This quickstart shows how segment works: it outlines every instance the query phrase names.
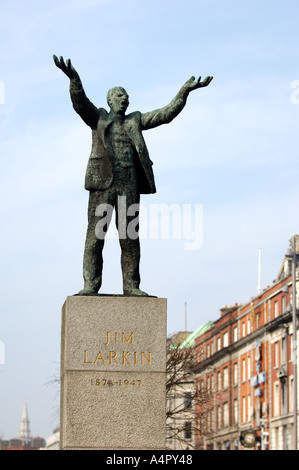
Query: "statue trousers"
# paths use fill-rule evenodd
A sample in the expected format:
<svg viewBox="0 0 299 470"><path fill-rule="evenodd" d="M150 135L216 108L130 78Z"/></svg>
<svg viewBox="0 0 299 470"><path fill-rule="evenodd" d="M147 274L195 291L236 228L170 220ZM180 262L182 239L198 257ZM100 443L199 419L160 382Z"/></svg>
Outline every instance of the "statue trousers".
<svg viewBox="0 0 299 470"><path fill-rule="evenodd" d="M110 188L100 191L91 191L89 196L88 215L88 224L85 245L83 265L84 288L92 290L96 292L100 289L102 282L103 260L103 251L105 238L112 216L113 211L115 210L116 222L121 250L121 265L123 281L123 291L128 291L132 288L139 288L140 280L139 266L140 262L139 221L139 209L140 195L137 187L135 173L131 168L122 169L119 175L116 173L113 183Z"/></svg>

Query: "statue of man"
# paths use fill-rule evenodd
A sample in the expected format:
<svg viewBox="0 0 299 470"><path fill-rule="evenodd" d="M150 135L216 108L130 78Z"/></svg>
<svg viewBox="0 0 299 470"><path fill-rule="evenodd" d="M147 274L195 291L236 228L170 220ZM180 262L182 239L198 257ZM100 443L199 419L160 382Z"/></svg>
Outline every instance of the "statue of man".
<svg viewBox="0 0 299 470"><path fill-rule="evenodd" d="M54 63L70 78L70 94L74 109L92 130L92 148L87 167L85 179L85 189L89 191L88 224L83 263L84 288L78 295L96 295L101 287L102 281L104 239L111 219L111 207L116 209L116 225L118 229L121 252L121 264L123 280L123 294L130 296L147 296L148 294L140 290L140 247L137 223L134 231L127 229L139 210L140 194L156 193L152 163L141 131L171 122L184 108L189 94L192 90L208 86L213 77L207 77L203 80L192 77L186 82L172 101L167 106L147 113L135 112L126 115L129 102L129 96L123 87L115 87L108 91L107 98L110 111L94 106L86 96L79 75L69 60L59 59L54 55Z"/></svg>

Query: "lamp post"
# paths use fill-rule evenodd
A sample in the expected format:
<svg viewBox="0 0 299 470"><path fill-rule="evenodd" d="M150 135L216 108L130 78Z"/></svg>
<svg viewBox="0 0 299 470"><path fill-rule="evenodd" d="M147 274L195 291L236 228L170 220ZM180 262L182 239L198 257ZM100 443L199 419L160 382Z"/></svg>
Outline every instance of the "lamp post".
<svg viewBox="0 0 299 470"><path fill-rule="evenodd" d="M287 250L286 257L292 260L292 313L293 335L293 349L292 353L293 371L293 415L294 419L293 440L294 440L293 444L294 450L297 450L297 324L296 291L296 268L298 256L296 252L296 242L297 236L295 235L290 241L292 248Z"/></svg>
<svg viewBox="0 0 299 470"><path fill-rule="evenodd" d="M292 242L292 293L293 301L292 299L293 331L293 357L294 393L293 398L294 402L293 406L294 410L294 450L297 450L297 324L296 291L296 264L297 259L296 248L296 238L294 235Z"/></svg>

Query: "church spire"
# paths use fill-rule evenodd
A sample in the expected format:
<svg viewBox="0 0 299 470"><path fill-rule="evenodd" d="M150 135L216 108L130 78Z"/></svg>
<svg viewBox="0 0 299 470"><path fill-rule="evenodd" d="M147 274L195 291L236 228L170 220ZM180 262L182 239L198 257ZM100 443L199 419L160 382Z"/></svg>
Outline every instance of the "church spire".
<svg viewBox="0 0 299 470"><path fill-rule="evenodd" d="M28 415L27 406L26 400L25 399L24 404L22 415L20 426L20 439L25 442L28 442L30 439L30 432Z"/></svg>

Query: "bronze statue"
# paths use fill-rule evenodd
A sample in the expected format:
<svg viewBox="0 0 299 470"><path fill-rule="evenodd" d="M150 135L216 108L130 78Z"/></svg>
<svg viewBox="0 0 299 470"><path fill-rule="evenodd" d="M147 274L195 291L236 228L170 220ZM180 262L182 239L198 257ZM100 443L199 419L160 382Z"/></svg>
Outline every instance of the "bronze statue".
<svg viewBox="0 0 299 470"><path fill-rule="evenodd" d="M116 223L119 233L119 238L121 249L121 264L123 280L123 294L131 296L147 296L147 294L139 289L140 281L139 265L140 261L140 247L137 224L135 232L130 234L125 229L120 235L120 226L127 228L138 211L141 194L156 193L152 163L141 131L156 127L163 124L169 123L181 112L185 105L190 92L201 87L208 86L213 77L207 77L203 80L192 77L185 83L172 101L165 107L147 113L135 112L125 115L129 102L129 97L126 91L121 87L115 87L108 91L107 101L110 108L109 112L92 104L85 94L79 75L69 60L59 59L54 55L54 63L70 78L70 94L74 109L92 130L92 148L87 167L85 181L85 189L89 191L88 224L85 246L83 265L84 288L80 291L78 295L96 295L101 287L102 279L103 259L102 254L105 236L112 214L110 209L114 207L116 212ZM134 207L134 213L128 209Z"/></svg>

